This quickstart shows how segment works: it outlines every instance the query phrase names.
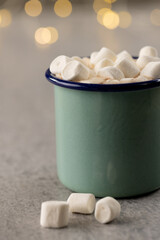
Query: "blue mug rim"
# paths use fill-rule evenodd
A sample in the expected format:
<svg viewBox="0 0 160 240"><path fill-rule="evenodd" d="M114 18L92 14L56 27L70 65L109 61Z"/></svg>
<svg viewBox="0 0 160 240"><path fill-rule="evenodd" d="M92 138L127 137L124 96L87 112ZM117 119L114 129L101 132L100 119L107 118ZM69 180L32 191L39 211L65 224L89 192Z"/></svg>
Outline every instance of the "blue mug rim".
<svg viewBox="0 0 160 240"><path fill-rule="evenodd" d="M78 90L87 91L93 91L108 92L112 92L131 91L140 90L157 87L160 86L160 78L146 81L140 82L127 83L115 84L95 84L85 83L75 82L64 80L58 78L50 72L49 68L48 68L45 73L45 75L48 81L55 85L62 87L67 88ZM132 57L136 59L138 57Z"/></svg>

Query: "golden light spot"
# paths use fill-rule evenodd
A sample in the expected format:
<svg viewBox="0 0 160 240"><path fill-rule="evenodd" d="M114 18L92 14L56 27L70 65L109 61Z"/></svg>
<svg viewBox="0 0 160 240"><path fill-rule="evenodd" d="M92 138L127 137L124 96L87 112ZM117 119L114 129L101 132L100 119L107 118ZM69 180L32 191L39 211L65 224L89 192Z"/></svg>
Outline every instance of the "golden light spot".
<svg viewBox="0 0 160 240"><path fill-rule="evenodd" d="M106 28L110 29L114 29L118 27L119 23L119 16L116 12L109 10L111 11L107 11L103 16L103 24Z"/></svg>
<svg viewBox="0 0 160 240"><path fill-rule="evenodd" d="M118 0L103 0L106 2L111 4L112 3L116 2Z"/></svg>
<svg viewBox="0 0 160 240"><path fill-rule="evenodd" d="M70 1L68 0L57 0L54 6L54 10L57 16L64 18L69 16L71 14L72 10L72 5Z"/></svg>
<svg viewBox="0 0 160 240"><path fill-rule="evenodd" d="M93 7L93 8L96 13L101 9L105 8L109 8L110 9L111 8L111 4L107 2L106 2L103 0L94 0Z"/></svg>
<svg viewBox="0 0 160 240"><path fill-rule="evenodd" d="M42 45L49 44L49 43L51 40L51 35L50 31L46 28L38 28L35 33L35 38L36 42Z"/></svg>
<svg viewBox="0 0 160 240"><path fill-rule="evenodd" d="M97 13L97 21L101 24L103 25L103 18L104 14L108 11L112 11L111 10L107 8L104 8L100 9Z"/></svg>
<svg viewBox="0 0 160 240"><path fill-rule="evenodd" d="M25 9L26 14L30 16L35 17L40 15L42 11L42 5L40 1L38 0L31 0L25 3L25 5L24 9Z"/></svg>
<svg viewBox="0 0 160 240"><path fill-rule="evenodd" d="M47 28L50 32L50 37L51 35L50 42L49 40L48 44L52 44L56 42L58 39L58 32L56 28L52 27L47 27Z"/></svg>
<svg viewBox="0 0 160 240"><path fill-rule="evenodd" d="M120 21L119 26L122 28L127 28L131 25L132 19L132 17L130 13L125 11L121 11L123 12L119 12L119 17Z"/></svg>
<svg viewBox="0 0 160 240"><path fill-rule="evenodd" d="M12 17L10 11L7 10L7 9L4 9L0 10L0 27L6 27L10 25L12 20Z"/></svg>
<svg viewBox="0 0 160 240"><path fill-rule="evenodd" d="M150 19L152 24L158 26L160 26L160 9L155 9L151 12Z"/></svg>

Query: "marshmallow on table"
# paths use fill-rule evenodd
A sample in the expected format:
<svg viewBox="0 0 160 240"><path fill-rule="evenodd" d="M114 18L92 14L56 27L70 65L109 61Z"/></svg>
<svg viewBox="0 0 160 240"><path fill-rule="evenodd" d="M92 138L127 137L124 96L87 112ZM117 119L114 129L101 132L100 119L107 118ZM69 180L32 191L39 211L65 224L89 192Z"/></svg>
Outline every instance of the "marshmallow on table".
<svg viewBox="0 0 160 240"><path fill-rule="evenodd" d="M119 80L123 78L124 78L124 76L123 72L119 69L113 66L109 66L105 67L101 69L97 72L97 75L106 79L114 79Z"/></svg>
<svg viewBox="0 0 160 240"><path fill-rule="evenodd" d="M117 62L115 65L115 67L119 68L123 73L125 77L126 78L133 78L137 76L138 76L138 75L140 72L139 68L138 68L134 62L124 58L122 59L121 59L118 61Z"/></svg>
<svg viewBox="0 0 160 240"><path fill-rule="evenodd" d="M85 79L87 80L89 78L90 74L90 72L88 68L84 65L78 61L74 60L72 61L70 61L65 67L62 72L62 78L65 80L73 81L77 81Z"/></svg>
<svg viewBox="0 0 160 240"><path fill-rule="evenodd" d="M94 70L97 72L102 68L108 66L113 66L114 62L113 64L113 61L107 58L104 58L102 59L98 62L97 63L95 66Z"/></svg>
<svg viewBox="0 0 160 240"><path fill-rule="evenodd" d="M155 62L160 61L160 58L149 56L141 56L137 59L136 63L139 68L142 69L150 62Z"/></svg>
<svg viewBox="0 0 160 240"><path fill-rule="evenodd" d="M141 76L143 76L149 79L155 79L160 78L160 61L158 62L149 62L144 68L141 72Z"/></svg>
<svg viewBox="0 0 160 240"><path fill-rule="evenodd" d="M95 212L95 217L98 222L102 223L106 223L110 222L116 218L120 215L121 207L118 201L111 197L106 197L100 200L96 203Z"/></svg>
<svg viewBox="0 0 160 240"><path fill-rule="evenodd" d="M91 78L87 80L82 80L78 82L84 83L88 83L91 84L89 83L96 84L100 84L104 82L106 80L104 78L98 77L95 77Z"/></svg>
<svg viewBox="0 0 160 240"><path fill-rule="evenodd" d="M104 58L107 58L113 61L117 60L116 59L116 56L114 52L107 48L103 47L98 53L94 54L92 52L91 59L92 60L90 60L92 64L96 64L97 63Z"/></svg>
<svg viewBox="0 0 160 240"><path fill-rule="evenodd" d="M69 204L63 201L48 201L42 203L41 208L40 224L42 227L51 228L59 228L64 227L68 225L69 217Z"/></svg>
<svg viewBox="0 0 160 240"><path fill-rule="evenodd" d="M69 57L62 55L59 56L52 61L50 65L50 71L51 73L56 74L61 73L64 68L69 61L70 63L71 59Z"/></svg>
<svg viewBox="0 0 160 240"><path fill-rule="evenodd" d="M93 213L95 207L96 199L95 201L95 196L93 194L85 193L72 193L69 197L67 201L69 205L69 210L72 212L85 214L89 214Z"/></svg>
<svg viewBox="0 0 160 240"><path fill-rule="evenodd" d="M158 52L157 52L156 48L150 46L146 46L142 48L141 48L139 53L139 57L144 56L148 56L157 57L158 56Z"/></svg>

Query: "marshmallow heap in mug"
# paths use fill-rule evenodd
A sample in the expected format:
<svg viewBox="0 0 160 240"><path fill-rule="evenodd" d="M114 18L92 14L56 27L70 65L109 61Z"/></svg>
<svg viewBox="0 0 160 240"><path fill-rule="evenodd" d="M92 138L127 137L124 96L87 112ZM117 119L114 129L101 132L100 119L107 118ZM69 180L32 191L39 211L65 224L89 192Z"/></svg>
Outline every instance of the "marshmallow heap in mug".
<svg viewBox="0 0 160 240"><path fill-rule="evenodd" d="M77 56L71 57L71 58L63 55L59 56L53 60L50 66L50 72L58 78L65 80L78 82L82 83L103 84L116 84L125 83L140 82L160 78L160 59L158 56L157 50L153 47L149 46L145 46L140 50L138 59L135 59L125 50L121 52L117 55L109 49L105 47L101 48L101 50L97 52L93 52L90 56L90 58L85 57L81 58Z"/></svg>

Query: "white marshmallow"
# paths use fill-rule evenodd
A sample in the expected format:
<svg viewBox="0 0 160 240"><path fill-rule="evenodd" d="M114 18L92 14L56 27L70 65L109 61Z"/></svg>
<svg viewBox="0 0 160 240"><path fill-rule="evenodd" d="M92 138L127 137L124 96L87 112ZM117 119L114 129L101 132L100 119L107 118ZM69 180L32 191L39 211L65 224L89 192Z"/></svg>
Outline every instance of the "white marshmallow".
<svg viewBox="0 0 160 240"><path fill-rule="evenodd" d="M90 83L95 84L100 84L104 82L106 80L104 78L97 77L91 78L87 80L82 80L78 82L85 83L87 83L92 84Z"/></svg>
<svg viewBox="0 0 160 240"><path fill-rule="evenodd" d="M95 66L94 70L97 72L102 68L108 66L113 66L114 62L113 64L113 61L107 58L104 58L100 60Z"/></svg>
<svg viewBox="0 0 160 240"><path fill-rule="evenodd" d="M115 67L119 68L124 74L125 78L132 78L137 76L140 72L139 68L138 68L134 62L127 59L120 59L115 65Z"/></svg>
<svg viewBox="0 0 160 240"><path fill-rule="evenodd" d="M147 56L156 57L158 56L158 52L157 52L156 48L150 46L146 46L142 48L141 48L139 53L139 57L143 56Z"/></svg>
<svg viewBox="0 0 160 240"><path fill-rule="evenodd" d="M91 63L94 64L98 63L98 62L104 58L107 58L113 61L117 60L116 59L116 57L115 53L110 50L110 49L104 47L96 54L92 55L91 59Z"/></svg>
<svg viewBox="0 0 160 240"><path fill-rule="evenodd" d="M93 63L92 65L89 58L85 57L82 59L84 64L91 69L95 68L94 67Z"/></svg>
<svg viewBox="0 0 160 240"><path fill-rule="evenodd" d="M107 80L103 83L106 84L119 84L121 82L117 80Z"/></svg>
<svg viewBox="0 0 160 240"><path fill-rule="evenodd" d="M133 82L133 78L124 78L120 80L120 83L129 83Z"/></svg>
<svg viewBox="0 0 160 240"><path fill-rule="evenodd" d="M141 72L141 76L143 76L149 79L155 79L160 78L160 62L149 62L144 68Z"/></svg>
<svg viewBox="0 0 160 240"><path fill-rule="evenodd" d="M85 214L89 214L93 213L95 207L96 199L95 201L95 196L93 194L85 193L72 193L69 197L67 201L69 204L69 210L72 212L80 213Z"/></svg>
<svg viewBox="0 0 160 240"><path fill-rule="evenodd" d="M71 61L72 60L68 57L63 55L61 55L59 56L52 61L50 65L50 72L53 74L63 73L62 72L64 68L67 64L67 63Z"/></svg>
<svg viewBox="0 0 160 240"><path fill-rule="evenodd" d="M113 66L107 66L109 67L105 67L101 69L97 72L97 75L106 79L114 79L119 80L125 77L124 76L124 75L121 71L121 70Z"/></svg>
<svg viewBox="0 0 160 240"><path fill-rule="evenodd" d="M116 218L120 215L121 207L118 201L111 197L106 197L100 200L96 203L95 213L95 217L98 222L102 223L106 223L110 222Z"/></svg>
<svg viewBox="0 0 160 240"><path fill-rule="evenodd" d="M64 227L68 225L69 217L69 204L63 201L48 201L42 203L41 208L40 224L42 227L51 228L59 228Z"/></svg>
<svg viewBox="0 0 160 240"><path fill-rule="evenodd" d="M128 58L126 59L133 60L132 56L125 50L121 52L117 55L117 57L116 61L119 61L121 59Z"/></svg>
<svg viewBox="0 0 160 240"><path fill-rule="evenodd" d="M141 76L139 76L136 78L134 78L132 82L139 82L148 81L148 79L143 76L139 75Z"/></svg>
<svg viewBox="0 0 160 240"><path fill-rule="evenodd" d="M62 78L65 80L73 81L77 81L85 79L87 80L89 77L90 73L89 69L86 66L75 60L71 61L65 66L65 67L62 72Z"/></svg>
<svg viewBox="0 0 160 240"><path fill-rule="evenodd" d="M155 62L160 61L160 58L148 56L141 56L137 59L136 63L139 68L142 69L150 62Z"/></svg>
<svg viewBox="0 0 160 240"><path fill-rule="evenodd" d="M77 56L74 56L70 59L78 61L83 64L84 64L83 59Z"/></svg>
<svg viewBox="0 0 160 240"><path fill-rule="evenodd" d="M96 57L98 53L99 52L92 52L90 56L90 61L92 65L94 61L94 60Z"/></svg>

